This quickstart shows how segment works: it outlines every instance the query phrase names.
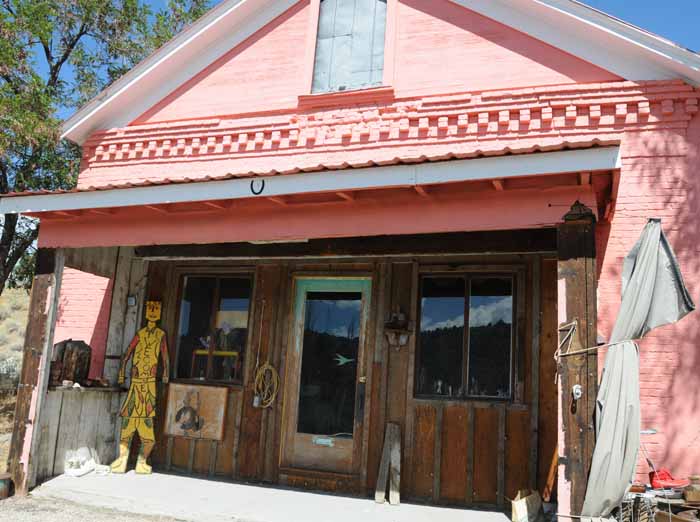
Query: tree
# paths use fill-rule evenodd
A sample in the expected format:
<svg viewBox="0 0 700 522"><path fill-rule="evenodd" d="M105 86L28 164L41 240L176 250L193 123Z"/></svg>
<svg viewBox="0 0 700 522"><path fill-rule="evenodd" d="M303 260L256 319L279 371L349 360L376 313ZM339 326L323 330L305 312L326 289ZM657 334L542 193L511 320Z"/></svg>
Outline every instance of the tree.
<svg viewBox="0 0 700 522"><path fill-rule="evenodd" d="M19 191L69 189L75 185L81 156L80 147L60 138L61 119L122 75L207 10L209 0L169 0L166 7L154 12L147 1L140 0L0 0L0 195ZM15 215L0 216L0 295L7 284L21 285L26 283L32 253L38 234L38 222Z"/></svg>

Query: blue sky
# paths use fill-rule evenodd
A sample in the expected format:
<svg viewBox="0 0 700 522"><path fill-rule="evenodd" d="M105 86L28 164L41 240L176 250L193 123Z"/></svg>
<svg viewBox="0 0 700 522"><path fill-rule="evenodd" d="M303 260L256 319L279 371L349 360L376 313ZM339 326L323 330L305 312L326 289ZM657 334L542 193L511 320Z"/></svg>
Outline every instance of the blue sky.
<svg viewBox="0 0 700 522"><path fill-rule="evenodd" d="M584 0L586 4L652 32L660 35L696 52L700 52L700 32L697 27L700 22L700 0L667 0L663 2L656 0Z"/></svg>

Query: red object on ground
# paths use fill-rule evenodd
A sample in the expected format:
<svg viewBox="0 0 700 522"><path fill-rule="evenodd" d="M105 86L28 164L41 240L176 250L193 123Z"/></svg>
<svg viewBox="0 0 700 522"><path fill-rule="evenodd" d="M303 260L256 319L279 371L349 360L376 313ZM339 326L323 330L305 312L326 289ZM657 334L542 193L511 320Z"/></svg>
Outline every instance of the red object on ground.
<svg viewBox="0 0 700 522"><path fill-rule="evenodd" d="M653 489L669 489L682 488L688 486L690 482L688 480L680 479L676 479L671 475L670 471L664 468L662 468L655 472L651 471L649 474L651 484Z"/></svg>

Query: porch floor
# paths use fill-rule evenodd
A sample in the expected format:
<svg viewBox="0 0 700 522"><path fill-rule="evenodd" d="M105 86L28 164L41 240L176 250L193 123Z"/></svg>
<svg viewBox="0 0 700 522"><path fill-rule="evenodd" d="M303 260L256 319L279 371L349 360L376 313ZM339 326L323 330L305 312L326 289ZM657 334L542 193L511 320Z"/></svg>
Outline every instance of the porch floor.
<svg viewBox="0 0 700 522"><path fill-rule="evenodd" d="M428 520L439 520L443 522L503 522L508 520L504 513L407 504L403 503L399 506L380 505L369 499L338 496L269 487L229 483L188 477L155 473L149 476L139 476L132 471L124 475L97 476L92 474L79 478L60 476L44 483L32 492L32 496L68 500L84 505L118 510L136 514L165 516L187 521L232 522L348 522L424 522Z"/></svg>

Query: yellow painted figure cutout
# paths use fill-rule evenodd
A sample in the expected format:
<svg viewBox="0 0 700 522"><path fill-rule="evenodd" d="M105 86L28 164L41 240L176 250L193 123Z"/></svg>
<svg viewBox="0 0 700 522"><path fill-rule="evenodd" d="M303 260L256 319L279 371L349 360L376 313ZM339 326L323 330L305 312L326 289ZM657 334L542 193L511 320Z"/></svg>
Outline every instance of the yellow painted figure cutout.
<svg viewBox="0 0 700 522"><path fill-rule="evenodd" d="M125 368L128 361L133 357L130 386L127 397L120 411L122 422L118 457L111 465L112 473L125 473L131 442L135 433L138 433L141 444L135 471L142 474L151 473L151 466L146 462L155 445L154 422L156 406L156 378L159 356L163 357L163 370L162 381L167 384L169 372L169 360L165 332L155 325L161 317L161 303L156 301L147 301L146 306L147 326L138 331L129 345L119 371L118 383L123 384L125 380Z"/></svg>

